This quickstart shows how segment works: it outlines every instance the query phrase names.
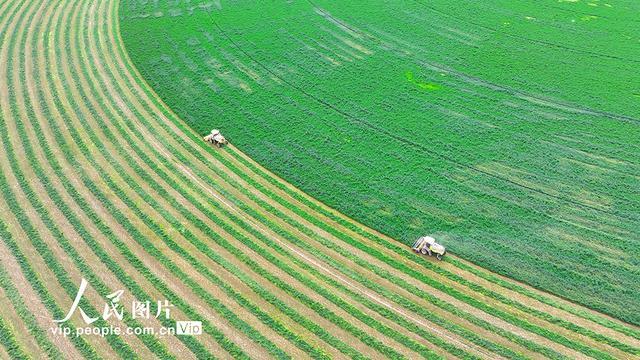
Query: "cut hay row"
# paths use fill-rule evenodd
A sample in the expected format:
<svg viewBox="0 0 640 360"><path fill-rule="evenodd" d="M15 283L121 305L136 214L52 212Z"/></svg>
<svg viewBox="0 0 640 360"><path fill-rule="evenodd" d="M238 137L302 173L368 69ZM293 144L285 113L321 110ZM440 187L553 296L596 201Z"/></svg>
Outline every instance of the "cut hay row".
<svg viewBox="0 0 640 360"><path fill-rule="evenodd" d="M56 134L60 136L58 137L63 137L61 135L63 134Z"/></svg>
<svg viewBox="0 0 640 360"><path fill-rule="evenodd" d="M55 318L61 318L64 314L52 296L51 288L47 289L44 285L40 277L44 275L47 271L34 271L34 267L28 262L15 241L10 234L5 232L4 223L3 226L3 234L2 238L4 245L10 249L17 262L20 266L24 275L39 296L42 301ZM20 206L15 196L11 192L8 182L4 174L13 175L13 171L9 168L3 166L2 177L0 181L3 193L3 209L18 209L13 212L18 215L18 220L23 228L24 232L24 240L31 239L36 235L33 226L29 223L24 211ZM94 350L82 339L76 339L74 342L84 355L95 355ZM3 113L0 119L4 128L6 128L5 117L9 117L8 112L10 106L6 103L9 97L2 96L3 102ZM7 148L7 141L6 130L3 129L3 136L2 143L4 150L3 160L12 154L11 150ZM33 3L23 3L22 11L33 11L37 4ZM13 20L11 25L15 26L22 17L14 15L22 13L16 11L11 19ZM4 80L9 78L9 74L7 68L3 68L3 83L6 87ZM6 46L2 48L3 58L6 58L9 49ZM8 93L8 89L3 89L3 93ZM2 67L7 65L4 61ZM9 41L2 43L5 44L9 43ZM15 169L15 161L13 165Z"/></svg>
<svg viewBox="0 0 640 360"><path fill-rule="evenodd" d="M626 346L615 341L612 341L593 332L576 326L570 323L555 318L546 314L530 309L515 302L511 302L503 297L487 291L481 288L476 287L475 290L485 294L488 293L499 300L505 303L509 303L521 310L535 313L538 317L545 318L552 322L559 323L565 327L569 328L573 328L573 330L590 336L602 341L609 342L613 345L622 348L622 349L634 351L634 349ZM385 274L384 277L388 279L393 279L393 275ZM403 282L400 280L393 280L393 282L397 284ZM414 278L419 279L421 276L414 274ZM469 283L459 279L459 282L469 284ZM325 246L329 247L332 245L325 242ZM432 286L436 287L439 285L432 282ZM328 227L327 231L331 232L333 230ZM421 290L412 289L413 292ZM454 277L453 273L448 276ZM366 267L366 264L360 264Z"/></svg>
<svg viewBox="0 0 640 360"><path fill-rule="evenodd" d="M32 287L50 313L37 315L60 319L75 295L80 275L102 296L121 287L140 300L162 295L176 305L176 314L203 321L206 333L201 337L109 337L105 343L92 337L71 339L77 350L86 356L116 355L125 358L154 354L163 358L190 356L213 357L385 357L530 358L538 356L557 358L588 356L601 359L637 353L636 330L574 305L561 305L586 321L571 327L564 312L549 315L530 305L506 298L502 293L508 289L556 308L556 301L453 259L445 264L452 270L414 255L396 243L324 207L257 166L232 147L219 151L208 148L155 96L131 66L117 32L117 2L31 3L35 15L20 11L14 24L24 34L2 44L2 53L9 55L0 90L11 95L2 102L2 171L2 220L12 224L0 236L29 283L13 284L10 276L0 278L3 291L12 293L11 303L38 345L52 358L58 355L44 325L29 317L14 289L24 286ZM6 352L25 347L20 337L10 336L2 343ZM476 273L496 284L497 290L471 280ZM41 262L51 268L51 282L41 281ZM614 330L600 337L592 330L598 325ZM100 306L97 296L81 305L88 309ZM566 330L562 335L547 332L544 327L559 326ZM533 316L529 321L518 318L522 313ZM139 324L127 318L129 326Z"/></svg>
<svg viewBox="0 0 640 360"><path fill-rule="evenodd" d="M26 359L28 358L24 350L17 342L15 338L14 332L10 325L0 316L0 343L2 346L0 354L7 358L18 359Z"/></svg>
<svg viewBox="0 0 640 360"><path fill-rule="evenodd" d="M162 351L162 346L157 346L156 344L152 344L154 349L154 351ZM103 252L102 255L103 255L103 259L106 259L107 261L111 261L109 255L105 255L107 254ZM23 134L22 139L28 139L31 137L25 136ZM86 236L85 239L92 240L91 236ZM89 235L85 232L84 233L85 235ZM51 192L54 194L55 194L55 192ZM76 257L72 257L70 258L74 258ZM69 212L70 214L72 213L70 212Z"/></svg>
<svg viewBox="0 0 640 360"><path fill-rule="evenodd" d="M31 350L31 354L39 353L45 355L49 358L58 358L62 356L60 350L53 344L51 340L47 338L47 334L38 324L37 320L30 309L28 308L24 299L21 295L4 267L7 265L3 264L0 268L0 286L2 289L3 299L6 299L3 307L12 309L19 316L21 324L26 331L20 335L31 338L32 340L27 348ZM2 236L9 236L4 224L0 224ZM17 324L12 325L17 326Z"/></svg>

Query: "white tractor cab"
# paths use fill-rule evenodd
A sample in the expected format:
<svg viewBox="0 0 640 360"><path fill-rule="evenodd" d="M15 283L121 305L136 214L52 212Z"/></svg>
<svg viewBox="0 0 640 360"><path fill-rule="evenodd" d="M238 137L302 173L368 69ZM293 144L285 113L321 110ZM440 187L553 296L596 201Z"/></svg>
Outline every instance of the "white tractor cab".
<svg viewBox="0 0 640 360"><path fill-rule="evenodd" d="M437 243L433 237L427 236L423 236L416 240L412 247L412 250L417 253L420 253L424 255L435 255L438 260L442 260L442 258L446 252L446 248L442 245Z"/></svg>
<svg viewBox="0 0 640 360"><path fill-rule="evenodd" d="M228 143L224 136L222 135L218 129L213 129L210 134L204 137L204 140L219 147L219 148Z"/></svg>

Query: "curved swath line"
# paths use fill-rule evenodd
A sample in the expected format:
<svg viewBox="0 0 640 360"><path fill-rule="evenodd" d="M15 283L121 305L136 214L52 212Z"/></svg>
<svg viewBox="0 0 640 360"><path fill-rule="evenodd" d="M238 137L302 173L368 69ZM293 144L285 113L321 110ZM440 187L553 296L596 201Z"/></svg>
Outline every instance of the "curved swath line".
<svg viewBox="0 0 640 360"><path fill-rule="evenodd" d="M594 116L599 116L607 117L607 115L618 120L630 122L629 120L615 114L607 113L585 108L576 107L576 106L529 95L519 90L494 84L483 80L479 78L470 76L450 68L443 67L442 65L420 61L416 61L424 65L435 68L439 71L450 73L466 81L482 86L486 87L509 94L513 96L530 102L534 102L543 106L559 109L559 110ZM322 12L326 16L330 18L344 27L354 32L362 35L362 32L341 21L322 9L316 7L318 11ZM628 199L612 196L616 201L627 204L631 204ZM619 172L631 176L637 176L626 172L618 170L608 169ZM314 5L310 0L306 0L311 4ZM372 40L378 40L374 38L369 38ZM524 137L531 139L531 137ZM625 160L630 163L632 162Z"/></svg>
<svg viewBox="0 0 640 360"><path fill-rule="evenodd" d="M46 98L45 94L51 94L55 97L57 93L56 90L51 87L44 90L39 89L29 97L29 102L37 101L33 99L37 99L40 98L41 100ZM79 21L78 18L82 13L83 15L83 10L87 10L79 7L75 7L72 9L63 9L65 13L63 13L65 17L69 17L72 14L70 22ZM36 60L32 66L34 74L41 74L36 76L37 79L40 79L40 75L43 75L41 68L48 64L47 69L51 68L52 64L49 62L43 60L41 61ZM65 34L64 29L57 28L57 30L51 33L51 39L65 36L69 36L69 34ZM152 345L146 344L152 352L159 351L155 354L162 354L161 351L163 351L164 347L157 348L155 344ZM44 114L48 113L51 109L48 108L48 105L46 105L44 110L40 108L38 112ZM72 219L71 223L74 227L75 231L79 231L76 229L82 229L84 225L78 225L81 227L76 227L76 221ZM60 181L64 181L64 178L60 178L54 170L53 171L50 176L58 176L56 177L63 180ZM29 86L23 91L33 90ZM62 71L59 64L59 66L55 68L59 71ZM41 54L45 54L44 50L39 52ZM33 115L32 119L36 119L36 115ZM43 76L41 80L46 81ZM47 29L50 27L42 27ZM33 45L35 51L36 46ZM118 276L116 271L114 274ZM84 233L81 230L80 234ZM29 91L30 94L33 91ZM108 265L104 264L108 267L109 269ZM50 52L46 52L47 54ZM52 86L51 84L48 85ZM50 60L50 58L47 59ZM47 92L42 92L45 91ZM39 126L41 125L36 125Z"/></svg>
<svg viewBox="0 0 640 360"><path fill-rule="evenodd" d="M18 258L14 257L15 253L7 246L7 254L11 257L17 267L15 268L22 278L22 282L14 282L10 278L8 286L21 286L29 289L27 295L20 290L17 294L17 299L22 300L23 305L27 303L23 299L28 299L32 296L36 298L37 307L42 311L39 313L27 314L27 317L31 316L31 319L24 320L29 328L29 323L36 327L36 332L42 332L44 339L39 335L35 335L36 341L41 349L48 347L52 350L43 352L50 356L59 354L59 349L65 349L68 353L78 357L79 353L75 345L69 341L50 338L43 329L41 325L43 320L49 322L52 318L46 314L53 314L52 310L45 305L46 299L50 294L47 289L46 295L39 293L30 280L27 280L28 274L20 264ZM24 12L32 13L28 10L30 6L25 6L26 2L14 2L9 12L10 2L6 2L7 6L2 8L2 20L0 23L0 39L5 38L5 32L9 28L10 20L18 16L24 16ZM13 237L3 222L7 219L0 219L0 239L0 243ZM0 124L6 121L0 111ZM34 308L25 307L25 311L29 312ZM11 146L8 144L0 145L0 149L2 149L6 146ZM0 78L0 81L6 81L9 79L4 79ZM26 266L31 267L31 265L28 261ZM10 211L9 206L5 210ZM2 86L8 85L3 82ZM2 144L2 140L0 138L0 144ZM21 230L21 225L17 225ZM10 193L15 196L14 192Z"/></svg>
<svg viewBox="0 0 640 360"><path fill-rule="evenodd" d="M80 34L76 34L76 38L79 39L80 39ZM97 169L96 167L97 171L103 171L99 169L101 168L98 167ZM81 89L80 90L82 94L86 89L85 90ZM81 139L79 143L82 143L83 139L82 141ZM213 326L210 327L215 329L215 327ZM87 36L86 33L83 38ZM83 67L79 67L80 70ZM82 65L84 66L85 64L83 63ZM101 84L103 83L98 83ZM77 61L79 61L78 59ZM85 131L87 131L86 129ZM86 64L86 61L85 62ZM95 168L95 165L94 166ZM108 177L107 178L108 180Z"/></svg>
<svg viewBox="0 0 640 360"><path fill-rule="evenodd" d="M230 43L266 71L291 87L299 91L306 96L347 118L376 132L384 134L388 137L429 154L454 164L459 168L467 169L505 182L524 189L581 207L590 209L598 212L633 221L638 219L609 210L603 209L561 196L552 194L533 187L521 184L517 182L460 162L448 156L436 152L423 145L395 134L385 129L358 118L340 109L326 101L308 92L302 88L281 77L246 51L238 44L220 27L216 21L212 19L212 23Z"/></svg>
<svg viewBox="0 0 640 360"><path fill-rule="evenodd" d="M60 34L60 36L61 36L61 35ZM54 157L54 159L55 159L55 158Z"/></svg>
<svg viewBox="0 0 640 360"><path fill-rule="evenodd" d="M13 38L6 50L8 54L13 55L14 60L9 62L9 67L7 70L4 86L11 91L16 91L15 87L23 83L24 71L18 77L14 72L13 68L22 68L25 64L25 59L27 56L24 52L20 53L20 49L25 50L24 44L32 38L33 32L31 28L35 20L34 19L40 18L47 7L46 8L44 3L24 13L19 14L20 22L15 27L14 32L19 35L20 42ZM69 279L65 270L55 258L50 251L48 242L44 242L42 236L36 233L35 239L32 243L40 254L45 264L58 264L55 266L52 265L53 276L61 287L63 299L67 296L75 296L70 291L65 284L68 284ZM26 108L24 104L19 104L15 96L8 100L10 107L8 121L12 121L14 125L21 123L14 120L21 119L21 115ZM29 228L38 227L32 219L19 220L20 217L25 217L18 214L25 211L21 207L13 211L14 215L19 222L19 226L28 234L32 232ZM32 189L34 185L25 182L21 180L17 180L16 189L20 189L24 196L30 197L34 190ZM76 348L82 353L87 354L83 351L93 351L94 345L82 345L87 344L83 339L81 342L74 342L74 346L77 343ZM11 169L15 170L14 178L20 179L23 178L23 171L19 165L12 166L14 160L9 160ZM15 157L14 148L17 144L13 144L8 137L5 143L5 149L10 153L11 157ZM60 311L58 301L51 297L51 313L55 314L56 311ZM128 352L128 344L122 343L126 346L114 347L118 344L113 344L109 342L110 346L117 351L123 349ZM43 296L50 297L47 288L41 290L37 290L41 299L44 299ZM24 97L24 89L17 91L18 98ZM19 252L14 252L14 256L26 258L24 254L18 255L21 251L15 250ZM37 209L42 206L36 205L30 200L31 207ZM34 215L39 217L46 224L46 218L41 215ZM8 197L15 197L17 193L10 192ZM30 22L23 21L25 16L29 17ZM25 260L23 261L29 266L29 261ZM10 136L7 132L3 136ZM31 4L39 4L36 2L31 2ZM53 263L48 260L53 258ZM59 269L65 272L61 274ZM31 282L32 287L36 284ZM16 56L21 53L20 57ZM45 249L43 253L42 249ZM35 201L38 202L37 198Z"/></svg>

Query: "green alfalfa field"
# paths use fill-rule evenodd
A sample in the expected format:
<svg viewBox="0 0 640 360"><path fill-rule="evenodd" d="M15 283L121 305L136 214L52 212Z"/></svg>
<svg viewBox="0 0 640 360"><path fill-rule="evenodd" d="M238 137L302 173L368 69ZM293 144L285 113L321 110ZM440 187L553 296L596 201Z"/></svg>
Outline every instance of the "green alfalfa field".
<svg viewBox="0 0 640 360"><path fill-rule="evenodd" d="M617 37L622 25L633 30L629 9L620 4L550 3L539 11L516 9L514 4L441 6L436 3L374 4L82 0L12 0L0 2L0 359L308 359L630 359L640 357L640 331L634 311L637 243L633 206L636 183L633 100L618 110L636 80L623 65L632 63L633 38ZM441 261L414 253L407 244L424 234L432 234L450 250ZM202 140L212 127L220 127L231 142L220 149ZM534 54L559 50L571 66L559 70L549 64L557 57ZM544 86L558 86L554 94L533 90L543 74L556 77ZM576 33L597 42L613 49L580 48ZM178 321L195 322L201 332L177 333ZM573 92L559 74L571 75L576 83L594 82ZM564 38L544 27L542 23L567 26ZM576 70L591 55L599 65ZM510 83L510 72L527 81L525 85ZM528 53L509 60L510 50ZM136 304L150 302L147 315ZM627 81L614 84L626 70Z"/></svg>
<svg viewBox="0 0 640 360"><path fill-rule="evenodd" d="M269 2L269 7L249 2L124 2L120 15L122 36L133 62L150 85L195 131L204 134L214 127L222 129L231 141L254 159L304 191L357 220L409 245L419 235L434 234L454 253L484 267L635 324L640 323L640 113L640 23L637 16L640 6L634 1L475 1L337 2L317 0Z"/></svg>

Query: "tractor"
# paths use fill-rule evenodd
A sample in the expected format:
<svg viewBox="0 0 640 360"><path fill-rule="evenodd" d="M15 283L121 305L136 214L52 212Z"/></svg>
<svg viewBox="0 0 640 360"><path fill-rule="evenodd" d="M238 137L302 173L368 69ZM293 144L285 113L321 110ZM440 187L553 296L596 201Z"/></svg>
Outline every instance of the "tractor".
<svg viewBox="0 0 640 360"><path fill-rule="evenodd" d="M204 137L204 140L218 147L219 148L228 143L224 136L222 135L218 129L213 129L210 134Z"/></svg>
<svg viewBox="0 0 640 360"><path fill-rule="evenodd" d="M434 256L441 261L446 252L446 248L442 245L437 243L433 237L428 236L424 236L417 239L412 246L412 250L417 253L420 253L424 255Z"/></svg>

